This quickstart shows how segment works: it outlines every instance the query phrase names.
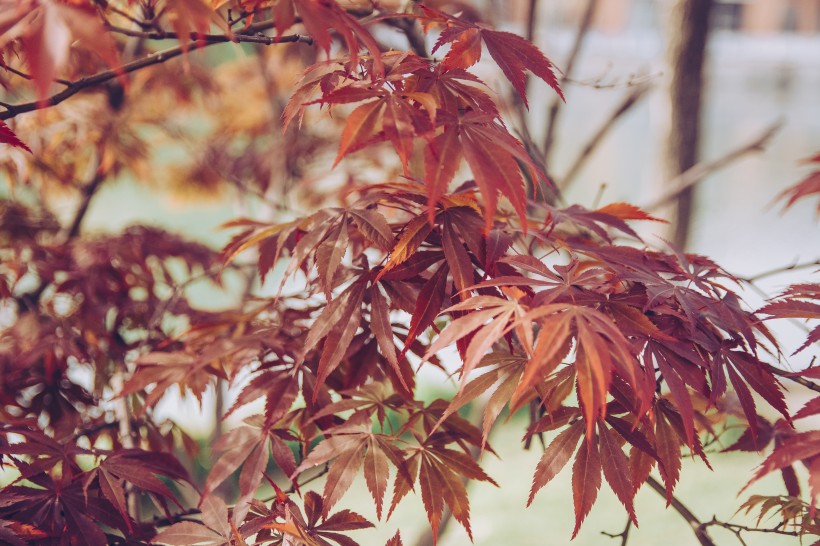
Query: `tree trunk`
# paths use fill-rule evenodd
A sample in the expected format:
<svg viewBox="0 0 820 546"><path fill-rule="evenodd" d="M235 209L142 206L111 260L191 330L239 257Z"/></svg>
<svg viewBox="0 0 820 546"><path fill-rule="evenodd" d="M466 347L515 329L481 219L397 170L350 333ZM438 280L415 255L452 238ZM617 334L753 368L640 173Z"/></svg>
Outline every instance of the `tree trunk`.
<svg viewBox="0 0 820 546"><path fill-rule="evenodd" d="M666 180L674 179L697 163L700 128L705 50L709 29L709 19L713 0L672 0L667 19L667 36L668 95L670 103L669 130L665 138L663 175ZM680 195L676 208L672 215L672 224L674 228L673 243L681 249L685 248L689 234L694 194L694 189L690 188Z"/></svg>

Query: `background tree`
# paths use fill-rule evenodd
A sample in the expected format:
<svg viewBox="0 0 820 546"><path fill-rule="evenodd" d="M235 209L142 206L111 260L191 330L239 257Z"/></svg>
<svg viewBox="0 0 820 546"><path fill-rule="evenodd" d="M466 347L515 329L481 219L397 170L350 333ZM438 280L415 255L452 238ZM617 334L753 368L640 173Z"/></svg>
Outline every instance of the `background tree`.
<svg viewBox="0 0 820 546"><path fill-rule="evenodd" d="M669 9L667 25L668 40L667 53L669 69L669 106L670 112L664 161L667 180L672 180L698 164L700 136L700 122L702 115L702 94L706 44L709 31L710 14L713 4L712 0L702 0L690 2L673 2ZM694 198L694 187L684 189L678 197L674 214L676 220L672 241L680 248L685 248L692 217Z"/></svg>
<svg viewBox="0 0 820 546"><path fill-rule="evenodd" d="M746 309L733 288L740 282L706 257L647 247L629 223L659 220L629 204L615 203L594 209L562 204L547 178L543 152L512 134L504 115L528 107L528 74L564 97L551 62L526 39L482 23L477 12L462 4L338 3L327 0L152 1L126 2L31 0L0 2L3 69L2 166L12 192L3 202L2 244L2 463L15 477L0 493L0 538L11 544L355 544L355 531L374 525L357 512L336 506L360 474L383 521L412 490L420 496L434 537L443 525L445 507L471 538L467 481L495 483L477 461L502 413L529 412L525 445L537 437L545 450L533 476L529 503L570 461L576 535L605 481L624 506L629 521L622 542L635 522L634 495L646 482L690 524L700 544L711 544L710 527L720 525L741 537L757 529L699 519L674 495L684 451L703 459L732 422L747 428L730 449L757 451L773 447L754 479L780 469L787 495L750 498L744 506L779 517L767 534L819 535L815 511L818 445L815 431L796 432L792 424L819 411L816 397L794 415L787 410L781 379L819 391L815 368L791 374L771 365L782 353L765 320L777 318L820 319L817 284L796 284L758 311ZM135 227L105 236L82 230L89 206L104 185L121 176L220 196L243 195L259 215L230 221L235 234L220 252L157 228ZM155 410L160 399L175 392L202 395L219 381L236 390L235 402L220 419L254 404L260 410L204 447L213 464L198 476L199 445ZM450 399L424 399L416 379L423 362L456 375L459 391ZM238 303L224 311L198 306L192 287L235 283L244 284ZM519 99L508 109L470 69L484 56L497 66ZM818 193L816 172L788 193L789 202ZM458 412L485 399L478 426ZM803 494L794 464L809 467L808 494ZM820 335L816 326L798 351L812 350ZM781 416L774 424L758 413L762 404ZM459 357L453 363L438 354L453 344ZM64 215L67 198L77 205ZM399 532L387 544L402 544Z"/></svg>

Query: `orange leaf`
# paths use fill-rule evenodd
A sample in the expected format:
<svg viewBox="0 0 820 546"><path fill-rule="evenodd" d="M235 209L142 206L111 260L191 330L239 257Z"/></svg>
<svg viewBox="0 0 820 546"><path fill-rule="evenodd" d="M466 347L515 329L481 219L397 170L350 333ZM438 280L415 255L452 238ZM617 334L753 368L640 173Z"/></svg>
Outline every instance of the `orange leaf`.
<svg viewBox="0 0 820 546"><path fill-rule="evenodd" d="M650 215L642 210L638 207L628 203L616 202L597 209L597 211L606 214L625 220L644 220L668 223L667 221Z"/></svg>

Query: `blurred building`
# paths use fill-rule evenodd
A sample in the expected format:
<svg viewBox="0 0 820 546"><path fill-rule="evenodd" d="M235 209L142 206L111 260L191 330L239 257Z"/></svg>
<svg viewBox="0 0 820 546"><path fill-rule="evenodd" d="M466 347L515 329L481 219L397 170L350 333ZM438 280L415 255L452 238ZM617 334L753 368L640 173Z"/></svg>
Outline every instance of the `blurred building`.
<svg viewBox="0 0 820 546"><path fill-rule="evenodd" d="M809 34L820 33L820 0L718 0L713 16L714 28L758 34L792 32ZM615 33L652 24L653 13L668 0L599 0L594 23L595 30ZM566 0L555 2L543 3L539 9L545 9L552 20L570 24L578 20L585 7L586 2L579 0ZM525 16L527 2L519 0L514 11L515 15Z"/></svg>

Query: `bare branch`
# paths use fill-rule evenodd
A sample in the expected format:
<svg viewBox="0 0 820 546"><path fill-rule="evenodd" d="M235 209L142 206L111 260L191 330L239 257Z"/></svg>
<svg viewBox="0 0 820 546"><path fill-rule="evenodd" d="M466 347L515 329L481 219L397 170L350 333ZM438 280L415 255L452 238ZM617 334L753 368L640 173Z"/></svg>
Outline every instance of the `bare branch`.
<svg viewBox="0 0 820 546"><path fill-rule="evenodd" d="M417 25L415 20L406 18L389 18L384 20L384 23L401 31L406 38L410 47L416 55L423 58L427 58L429 54L427 50L424 37Z"/></svg>
<svg viewBox="0 0 820 546"><path fill-rule="evenodd" d="M68 99L82 90L98 86L122 75L165 62L184 53L186 49L182 45L155 53L113 69L106 70L72 82L63 90L41 101L34 101L8 106L5 112L0 112L0 120L7 120L22 114L56 105ZM203 47L219 43L233 42L245 42L269 45L299 42L309 44L313 44L313 39L308 36L296 34L277 37L271 37L263 35L252 35L236 34L232 38L222 35L210 35L198 36L196 43Z"/></svg>
<svg viewBox="0 0 820 546"><path fill-rule="evenodd" d="M102 2L99 0L95 1L103 12L108 11L120 16L133 23L143 28L149 28L152 26L153 22L138 19L126 11L118 8L106 1Z"/></svg>
<svg viewBox="0 0 820 546"><path fill-rule="evenodd" d="M567 78L571 76L577 59L585 38L589 31L598 0L588 0L578 28L573 46L567 59L562 75L562 83ZM548 111L547 126L543 144L543 156L547 161L549 158L549 154L553 144L555 129L559 115L561 103L560 98L556 96L553 100Z"/></svg>
<svg viewBox="0 0 820 546"><path fill-rule="evenodd" d="M763 278L791 271L807 268L820 266L820 259L809 262L804 262L800 263L796 262L786 266L782 266L764 271L748 277L739 277L740 280L750 283L753 283Z"/></svg>
<svg viewBox="0 0 820 546"><path fill-rule="evenodd" d="M711 174L731 164L740 158L750 153L763 151L768 143L782 126L783 122L778 120L749 142L712 161L700 162L673 179L668 185L672 188L659 198L642 207L646 211L653 211L675 200L679 195L697 184Z"/></svg>
<svg viewBox="0 0 820 546"><path fill-rule="evenodd" d="M65 231L64 239L67 241L72 239L79 235L82 223L87 213L90 204L106 177L104 172L98 169L93 178L81 190L81 202L73 218L71 223Z"/></svg>
<svg viewBox="0 0 820 546"><path fill-rule="evenodd" d="M680 500L673 496L669 503L691 527L698 541L701 546L715 546L715 544L709 536L705 524L698 519ZM660 495L666 499L666 490L664 486L653 477L648 476L646 483Z"/></svg>
<svg viewBox="0 0 820 546"><path fill-rule="evenodd" d="M567 77L562 78L562 83L567 83L583 87L602 90L633 87L645 85L656 80L663 74L659 72L652 74L636 74L630 75L626 80L614 79L607 79L603 76L592 79L583 80L579 80Z"/></svg>
<svg viewBox="0 0 820 546"><path fill-rule="evenodd" d="M642 84L633 88L593 135L581 151L564 177L561 181L561 189L566 190L573 182L584 165L618 120L645 96L647 92L650 88L650 84Z"/></svg>

